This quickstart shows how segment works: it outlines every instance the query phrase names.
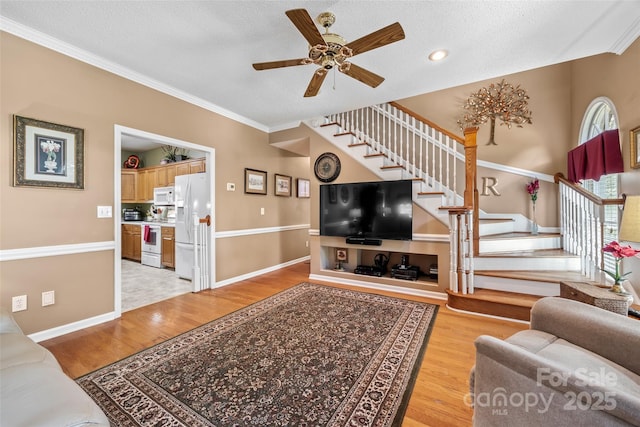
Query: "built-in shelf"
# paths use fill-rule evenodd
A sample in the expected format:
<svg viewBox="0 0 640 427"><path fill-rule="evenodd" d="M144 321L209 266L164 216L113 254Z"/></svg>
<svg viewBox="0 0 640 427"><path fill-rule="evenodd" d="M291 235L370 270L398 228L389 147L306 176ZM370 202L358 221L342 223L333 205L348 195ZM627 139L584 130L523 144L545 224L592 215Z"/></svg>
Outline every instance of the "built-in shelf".
<svg viewBox="0 0 640 427"><path fill-rule="evenodd" d="M312 239L312 275L329 278L336 281L342 280L349 283L357 282L374 287L384 286L409 291L415 290L430 293L444 293L448 286L449 260L448 244L441 242L414 240L399 241L395 240L383 240L381 246L372 246L346 243L345 238L338 237L318 236ZM354 273L355 268L361 265L368 266L376 266L376 256L381 254L388 258L387 271L381 276ZM402 256L406 257L407 265L417 266L421 273L416 280L392 277L392 271L393 267L402 263ZM336 269L337 265L336 252L339 250L347 255L347 260L339 263L343 270ZM432 267L438 268L438 276L433 277L429 274Z"/></svg>

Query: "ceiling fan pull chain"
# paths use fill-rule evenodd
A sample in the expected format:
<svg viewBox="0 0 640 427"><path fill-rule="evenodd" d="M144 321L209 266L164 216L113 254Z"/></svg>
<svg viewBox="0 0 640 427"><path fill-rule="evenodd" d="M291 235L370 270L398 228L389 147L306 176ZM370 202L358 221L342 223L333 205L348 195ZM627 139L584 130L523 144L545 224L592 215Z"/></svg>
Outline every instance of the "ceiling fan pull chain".
<svg viewBox="0 0 640 427"><path fill-rule="evenodd" d="M336 69L337 68L333 67L333 89L335 92L336 88Z"/></svg>

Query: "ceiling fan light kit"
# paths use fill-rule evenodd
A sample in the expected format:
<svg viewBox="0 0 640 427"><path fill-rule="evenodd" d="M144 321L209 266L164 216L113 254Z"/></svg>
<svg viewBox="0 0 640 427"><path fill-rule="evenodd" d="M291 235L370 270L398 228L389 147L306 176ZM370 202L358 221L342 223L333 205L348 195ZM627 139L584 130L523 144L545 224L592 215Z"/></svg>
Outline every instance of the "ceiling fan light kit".
<svg viewBox="0 0 640 427"><path fill-rule="evenodd" d="M372 72L357 66L347 60L354 56L395 42L404 39L405 35L401 25L397 22L374 32L350 43L338 34L329 33L329 29L335 22L335 15L329 12L324 12L317 16L317 21L325 30L325 34L321 34L308 13L305 9L294 9L286 12L287 16L309 43L308 57L304 58L258 63L253 63L253 68L258 71L292 66L314 64L320 67L314 73L304 95L306 97L311 97L317 94L329 70L334 69L367 85L374 88L383 82L384 78Z"/></svg>

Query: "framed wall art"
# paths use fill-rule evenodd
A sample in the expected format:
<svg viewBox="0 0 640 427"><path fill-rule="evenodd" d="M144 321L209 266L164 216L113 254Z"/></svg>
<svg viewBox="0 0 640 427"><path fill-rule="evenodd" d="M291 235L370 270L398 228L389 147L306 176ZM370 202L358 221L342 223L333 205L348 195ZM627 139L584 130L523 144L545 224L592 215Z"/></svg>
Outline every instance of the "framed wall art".
<svg viewBox="0 0 640 427"><path fill-rule="evenodd" d="M640 125L630 131L630 137L631 159L630 157L631 168L637 169L640 168Z"/></svg>
<svg viewBox="0 0 640 427"><path fill-rule="evenodd" d="M291 197L291 189L292 177L290 176L275 174L275 195L280 196Z"/></svg>
<svg viewBox="0 0 640 427"><path fill-rule="evenodd" d="M248 168L245 168L245 193L250 194L258 194L267 195L267 172Z"/></svg>
<svg viewBox="0 0 640 427"><path fill-rule="evenodd" d="M84 130L77 128L14 115L14 186L45 187L84 189Z"/></svg>
<svg viewBox="0 0 640 427"><path fill-rule="evenodd" d="M348 262L348 252L346 248L337 248L335 249L336 261L344 262L344 263Z"/></svg>
<svg viewBox="0 0 640 427"><path fill-rule="evenodd" d="M309 198L310 196L309 188L310 184L310 180L306 179L298 178L297 181L297 197L300 198Z"/></svg>

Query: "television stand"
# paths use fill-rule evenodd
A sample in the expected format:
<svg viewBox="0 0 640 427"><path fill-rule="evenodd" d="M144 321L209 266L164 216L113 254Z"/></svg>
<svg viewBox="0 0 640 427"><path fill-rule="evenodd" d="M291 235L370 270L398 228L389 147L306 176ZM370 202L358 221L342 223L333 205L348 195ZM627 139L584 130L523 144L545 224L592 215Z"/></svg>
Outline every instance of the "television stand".
<svg viewBox="0 0 640 427"><path fill-rule="evenodd" d="M446 298L446 290L449 286L449 264L450 254L448 241L406 240L406 241L383 239L381 245L372 246L364 245L363 236L350 236L361 239L355 244L345 243L345 237L310 235L311 264L310 269L310 279L355 285L427 296ZM340 251L341 265L345 271L335 271L338 250ZM447 273L434 276L426 273L433 267ZM386 258L385 263L388 268L381 271L370 267L381 266L382 254ZM392 275L392 267L398 267L402 265L407 266ZM413 270L411 266L418 267Z"/></svg>
<svg viewBox="0 0 640 427"><path fill-rule="evenodd" d="M347 237L346 239L346 243L351 244L369 245L374 246L381 246L382 244L382 239L369 238L359 237Z"/></svg>

